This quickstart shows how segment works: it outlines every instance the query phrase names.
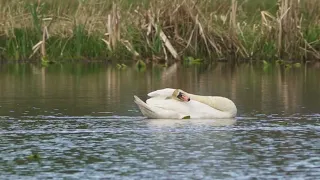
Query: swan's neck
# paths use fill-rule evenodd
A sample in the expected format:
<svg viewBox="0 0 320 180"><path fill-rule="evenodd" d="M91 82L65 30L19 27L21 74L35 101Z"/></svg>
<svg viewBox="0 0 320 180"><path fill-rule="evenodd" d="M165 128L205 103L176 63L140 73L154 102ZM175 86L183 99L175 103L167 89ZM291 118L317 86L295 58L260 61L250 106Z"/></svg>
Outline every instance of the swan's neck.
<svg viewBox="0 0 320 180"><path fill-rule="evenodd" d="M189 99L195 100L202 103L206 104L220 111L228 113L234 117L235 115L236 117L237 109L234 103L229 99L224 97L216 96L203 96L187 93L187 95L191 98Z"/></svg>

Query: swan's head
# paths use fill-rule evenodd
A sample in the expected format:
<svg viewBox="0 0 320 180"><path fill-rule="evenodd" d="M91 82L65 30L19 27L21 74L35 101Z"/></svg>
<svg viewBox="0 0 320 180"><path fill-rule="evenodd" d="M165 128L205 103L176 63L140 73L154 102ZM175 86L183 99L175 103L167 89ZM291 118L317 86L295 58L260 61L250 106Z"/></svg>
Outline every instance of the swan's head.
<svg viewBox="0 0 320 180"><path fill-rule="evenodd" d="M185 93L179 92L177 96L177 97L179 100L187 102L190 101L190 97L188 97Z"/></svg>
<svg viewBox="0 0 320 180"><path fill-rule="evenodd" d="M180 89L176 89L173 93L172 95L173 97L174 98L180 101L187 102L191 101L190 100L190 98L185 92L178 90Z"/></svg>

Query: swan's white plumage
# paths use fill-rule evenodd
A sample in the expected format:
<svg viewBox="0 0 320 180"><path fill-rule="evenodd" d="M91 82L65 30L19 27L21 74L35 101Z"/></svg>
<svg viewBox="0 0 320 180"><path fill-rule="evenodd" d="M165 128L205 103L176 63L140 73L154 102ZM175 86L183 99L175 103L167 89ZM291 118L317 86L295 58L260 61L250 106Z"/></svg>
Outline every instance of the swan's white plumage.
<svg viewBox="0 0 320 180"><path fill-rule="evenodd" d="M174 111L175 110L165 109L160 107L154 106L147 104L140 99L139 97L135 96L134 95L135 101L135 102L139 107L139 108L144 116L145 116L152 119L166 119L170 117L170 118L175 119L181 119L185 117L186 116L182 114Z"/></svg>
<svg viewBox="0 0 320 180"><path fill-rule="evenodd" d="M170 97L173 93L175 90L175 89L170 88L166 88L164 89L158 90L148 93L148 96L151 97Z"/></svg>
<svg viewBox="0 0 320 180"><path fill-rule="evenodd" d="M202 96L190 94L185 92L181 90L180 91L188 95L192 99L188 102L184 102L174 99L170 98L175 90L171 88L167 88L158 90L148 93L151 98L144 102L135 95L135 102L139 107L143 115L149 118L156 119L180 119L188 116L192 119L196 119L225 118L232 118L236 116L237 110L235 104L230 100L226 98L217 96Z"/></svg>

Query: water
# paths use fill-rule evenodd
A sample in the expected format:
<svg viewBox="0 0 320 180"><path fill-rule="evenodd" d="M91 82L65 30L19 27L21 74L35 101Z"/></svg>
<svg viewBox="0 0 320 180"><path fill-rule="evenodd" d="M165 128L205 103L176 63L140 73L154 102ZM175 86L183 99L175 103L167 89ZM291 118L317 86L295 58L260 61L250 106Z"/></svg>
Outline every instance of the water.
<svg viewBox="0 0 320 180"><path fill-rule="evenodd" d="M315 179L320 176L320 94L319 67L315 66L296 68L287 70L277 67L266 69L245 64L236 66L220 64L203 67L174 67L166 68L155 66L140 72L130 67L124 70L118 70L114 65L100 64L74 64L56 65L45 68L29 65L9 65L0 65L0 179L256 179ZM196 94L225 96L233 100L238 108L237 119L217 120L167 120L161 121L144 119L133 101L133 94L145 99L147 92L166 87L180 88ZM29 159L32 154L40 155L40 159Z"/></svg>

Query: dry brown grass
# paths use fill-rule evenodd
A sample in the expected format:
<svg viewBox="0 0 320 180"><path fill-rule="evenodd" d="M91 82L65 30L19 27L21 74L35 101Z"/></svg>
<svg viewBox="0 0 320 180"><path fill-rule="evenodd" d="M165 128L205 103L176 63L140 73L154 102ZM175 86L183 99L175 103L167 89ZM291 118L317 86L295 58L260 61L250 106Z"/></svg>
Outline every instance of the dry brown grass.
<svg viewBox="0 0 320 180"><path fill-rule="evenodd" d="M38 41L32 45L37 48L36 44L41 40L41 54L46 56L46 46L50 46L49 42L51 37L70 39L75 36L77 26L83 26L87 36L98 36L107 46L106 51L115 52L122 47L135 56L153 57L151 59L181 59L186 56L203 57L214 60L221 59L256 59L279 58L293 60L320 58L319 51L320 38L316 36L320 34L316 30L310 33L310 29L320 28L320 6L317 0L302 1L298 0L279 0L274 5L277 9L275 14L267 9L252 9L252 13L244 10L250 1L234 0L230 1L216 0L146 0L132 4L125 0L112 2L101 0L68 1L56 0L1 0L0 5L0 36L7 38L5 39L16 38L15 29L37 29L39 33ZM49 24L43 20L48 18L52 19ZM2 49L9 49L3 45L0 45ZM257 17L249 17L255 13ZM68 51L64 49L60 51Z"/></svg>

